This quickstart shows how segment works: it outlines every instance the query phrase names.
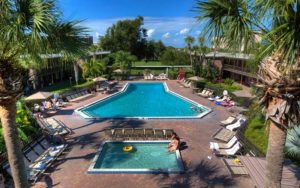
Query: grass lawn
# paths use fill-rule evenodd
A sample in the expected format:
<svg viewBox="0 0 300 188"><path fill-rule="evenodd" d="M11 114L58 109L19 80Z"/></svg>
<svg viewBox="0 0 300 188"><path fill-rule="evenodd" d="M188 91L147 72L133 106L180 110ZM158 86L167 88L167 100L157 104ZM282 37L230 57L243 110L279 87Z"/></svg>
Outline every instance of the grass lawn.
<svg viewBox="0 0 300 188"><path fill-rule="evenodd" d="M91 81L82 81L78 83L80 84L76 85L73 81L71 86L69 81L65 81L65 82L58 83L43 89L44 91L48 91L54 93L59 93L59 94L68 92L76 89L80 89L86 87L87 87L93 84L93 82Z"/></svg>
<svg viewBox="0 0 300 188"><path fill-rule="evenodd" d="M146 65L152 66L156 66L154 65L159 66L163 64L159 61L146 61L148 62L144 61L136 61L138 62L134 62L133 65L134 66L148 66Z"/></svg>
<svg viewBox="0 0 300 188"><path fill-rule="evenodd" d="M265 154L266 154L268 142L267 132L266 129L265 120L262 114L261 109L262 108L259 108L258 104L252 104L249 108L249 110L246 115L247 116L249 121L248 124L247 128L245 132L245 137L256 146L258 146L256 147Z"/></svg>

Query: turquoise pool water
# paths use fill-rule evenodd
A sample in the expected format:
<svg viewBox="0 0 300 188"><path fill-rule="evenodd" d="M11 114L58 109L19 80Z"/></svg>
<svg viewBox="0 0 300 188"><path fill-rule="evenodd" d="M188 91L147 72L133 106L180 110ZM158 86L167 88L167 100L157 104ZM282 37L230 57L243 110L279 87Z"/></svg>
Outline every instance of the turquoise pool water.
<svg viewBox="0 0 300 188"><path fill-rule="evenodd" d="M129 83L126 89L122 92L118 94L78 110L89 117L112 118L135 117L147 117L151 118L168 117L172 118L177 117L199 117L204 114L208 112L208 109L205 107L188 100L176 94L170 92L166 90L164 83Z"/></svg>
<svg viewBox="0 0 300 188"><path fill-rule="evenodd" d="M181 172L183 169L183 167L179 152L175 152L169 153L167 147L169 142L129 142L123 143L125 142L108 142L103 145L99 155L95 158L91 168L93 168L89 170L90 173L97 172L107 172L111 171L116 172L173 172ZM131 152L124 152L122 147L130 145L134 148Z"/></svg>

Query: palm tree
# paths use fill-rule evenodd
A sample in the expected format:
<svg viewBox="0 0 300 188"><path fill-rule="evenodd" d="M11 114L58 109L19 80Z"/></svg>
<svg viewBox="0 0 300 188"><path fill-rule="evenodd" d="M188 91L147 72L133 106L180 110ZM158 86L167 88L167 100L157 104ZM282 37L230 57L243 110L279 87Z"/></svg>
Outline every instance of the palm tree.
<svg viewBox="0 0 300 188"><path fill-rule="evenodd" d="M23 84L26 79L28 72L25 68L32 68L43 62L42 54L57 53L61 53L67 58L84 52L81 47L83 44L78 36L85 30L75 25L79 22L64 22L60 19L59 12L56 8L54 0L32 0L22 1L12 0L10 1L0 1L0 82L0 116L10 166L14 182L16 188L25 188L29 187L19 139L18 138L18 131L16 123L16 101L23 91Z"/></svg>
<svg viewBox="0 0 300 188"><path fill-rule="evenodd" d="M94 78L103 74L105 65L104 66L104 62L97 60L96 60L93 58L83 63L82 64L82 68L83 72L82 74L84 78Z"/></svg>
<svg viewBox="0 0 300 188"><path fill-rule="evenodd" d="M119 51L115 53L114 52L115 62L115 66L120 68L124 74L125 77L128 77L130 73L132 65L132 63L136 61L137 60L136 56L135 56L128 52L123 51Z"/></svg>
<svg viewBox="0 0 300 188"><path fill-rule="evenodd" d="M192 45L195 41L195 38L191 36L187 36L185 39L185 42L187 46L188 51L189 49L189 53L191 65L192 67L193 65L192 50Z"/></svg>
<svg viewBox="0 0 300 188"><path fill-rule="evenodd" d="M254 40L255 36L253 29L259 29L262 36L264 45L256 56L260 62L258 74L259 79L263 84L264 94L259 102L265 107L266 116L269 124L269 129L268 148L266 157L267 163L266 170L265 187L281 187L282 170L284 157L284 149L286 138L286 129L290 128L298 122L300 118L298 102L300 93L300 80L299 76L300 58L300 0L288 1L260 0L253 1L249 0L234 0L230 1L218 0L214 0L202 1L198 0L195 7L195 11L199 14L197 18L199 20L205 21L206 25L203 34L208 38L213 39L214 37L221 38L223 43L230 49L235 51L239 51L243 48L246 52L255 44Z"/></svg>

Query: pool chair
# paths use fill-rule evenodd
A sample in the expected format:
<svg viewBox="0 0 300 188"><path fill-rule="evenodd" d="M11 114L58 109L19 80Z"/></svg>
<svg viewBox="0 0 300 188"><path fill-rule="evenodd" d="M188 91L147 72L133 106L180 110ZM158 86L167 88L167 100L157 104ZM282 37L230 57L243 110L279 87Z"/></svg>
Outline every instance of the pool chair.
<svg viewBox="0 0 300 188"><path fill-rule="evenodd" d="M174 130L170 129L166 129L164 130L166 139L171 139L172 136L174 132Z"/></svg>
<svg viewBox="0 0 300 188"><path fill-rule="evenodd" d="M235 132L232 131L224 128L220 128L212 137L217 140L222 141L226 143L228 143L233 137L234 135L235 137Z"/></svg>
<svg viewBox="0 0 300 188"><path fill-rule="evenodd" d="M157 139L165 139L164 131L161 129L155 129L154 132L156 140Z"/></svg>
<svg viewBox="0 0 300 188"><path fill-rule="evenodd" d="M237 154L237 152L241 149L241 145L238 141L232 148L228 149L224 149L214 150L214 154L217 156L232 156Z"/></svg>
<svg viewBox="0 0 300 188"><path fill-rule="evenodd" d="M234 123L237 119L235 117L231 116L229 117L225 120L221 121L220 122L222 126L227 125Z"/></svg>
<svg viewBox="0 0 300 188"><path fill-rule="evenodd" d="M154 137L154 130L150 128L146 128L145 131L145 138L148 139L153 139Z"/></svg>
<svg viewBox="0 0 300 188"><path fill-rule="evenodd" d="M117 129L114 129L113 136L112 138L115 140L123 140L124 136L123 138L123 129L119 128L115 128Z"/></svg>
<svg viewBox="0 0 300 188"><path fill-rule="evenodd" d="M201 96L206 98L212 96L214 93L215 92L211 90L207 90L207 92L199 96Z"/></svg>
<svg viewBox="0 0 300 188"><path fill-rule="evenodd" d="M209 89L205 88L200 92L196 94L200 96L201 96L208 92L208 90Z"/></svg>
<svg viewBox="0 0 300 188"><path fill-rule="evenodd" d="M246 121L246 119L242 118L240 118L234 123L226 126L226 129L233 131L242 126Z"/></svg>
<svg viewBox="0 0 300 188"><path fill-rule="evenodd" d="M227 143L211 142L210 143L210 149L215 150L224 149L228 149L232 147L233 147L233 146L238 140L236 136L235 136Z"/></svg>
<svg viewBox="0 0 300 188"><path fill-rule="evenodd" d="M190 88L192 85L192 81L189 81L189 80L182 85L186 88Z"/></svg>
<svg viewBox="0 0 300 188"><path fill-rule="evenodd" d="M146 139L145 138L144 129L142 128L134 128L133 130L133 134L132 135L133 139L140 140Z"/></svg>
<svg viewBox="0 0 300 188"><path fill-rule="evenodd" d="M128 139L132 139L133 133L133 128L124 128L123 138L124 136L124 138L130 140Z"/></svg>

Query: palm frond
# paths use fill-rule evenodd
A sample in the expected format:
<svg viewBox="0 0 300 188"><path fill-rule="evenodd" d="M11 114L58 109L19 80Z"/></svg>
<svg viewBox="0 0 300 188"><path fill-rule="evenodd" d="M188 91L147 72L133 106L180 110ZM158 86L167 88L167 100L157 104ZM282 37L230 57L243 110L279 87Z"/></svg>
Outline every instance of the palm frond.
<svg viewBox="0 0 300 188"><path fill-rule="evenodd" d="M199 15L195 18L199 21L203 21L205 24L202 34L211 40L217 40L217 45L221 43L225 44L227 48L236 51L240 51L241 48L244 48L244 52L250 50L253 46L255 42L255 36L253 30L255 29L255 25L253 21L257 18L252 14L250 5L246 1L242 0L232 0L228 1L218 0L202 1L198 0L194 9Z"/></svg>

